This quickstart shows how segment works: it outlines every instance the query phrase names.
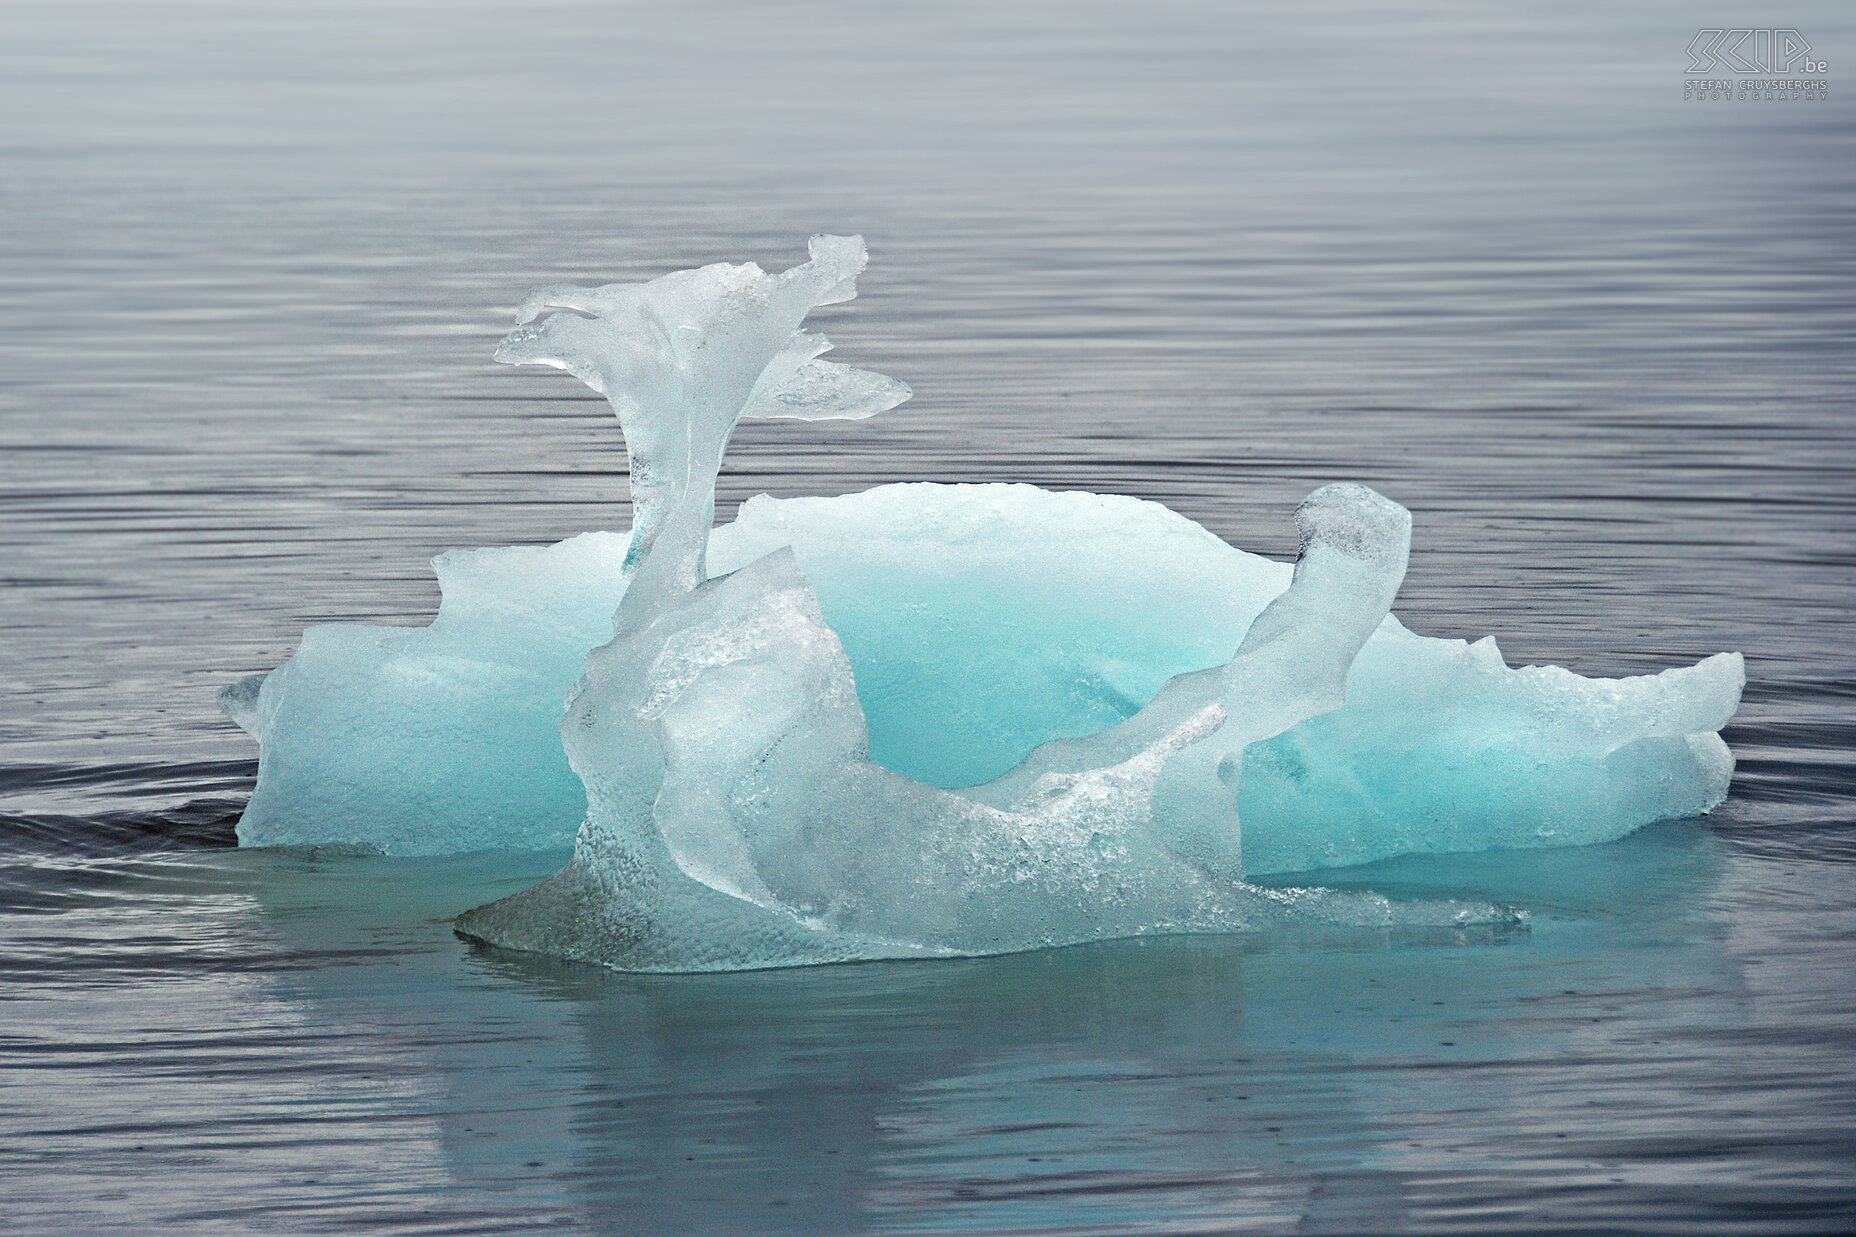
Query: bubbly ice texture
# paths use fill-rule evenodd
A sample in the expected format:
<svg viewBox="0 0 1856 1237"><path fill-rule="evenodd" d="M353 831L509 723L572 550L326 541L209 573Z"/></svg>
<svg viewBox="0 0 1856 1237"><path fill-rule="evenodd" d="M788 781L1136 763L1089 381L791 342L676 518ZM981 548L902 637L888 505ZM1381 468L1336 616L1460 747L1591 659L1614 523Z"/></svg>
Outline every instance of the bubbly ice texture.
<svg viewBox="0 0 1856 1237"><path fill-rule="evenodd" d="M833 499L753 500L712 536L714 475L740 416L867 416L907 398L900 382L816 360L825 343L798 329L809 307L849 298L866 256L858 238L814 238L809 262L773 277L752 266L711 266L638 285L539 290L497 357L562 367L609 396L631 448L636 521L632 534L590 533L556 545L440 556L443 601L431 628L313 627L290 663L223 693L228 711L261 742L260 782L239 829L242 844L338 842L404 854L576 844L569 866L539 887L463 916L461 931L500 944L643 970L694 970L1017 949L1144 932L1230 930L1301 916L1356 922L1500 920L1498 908L1388 903L1356 894L1266 892L1242 877L1364 862L1399 853L1605 841L1655 820L1703 813L1724 798L1733 760L1718 736L1744 685L1738 654L1643 678L1592 681L1552 667L1507 668L1495 647L1410 634L1389 613L1409 552L1409 514L1363 486L1324 486L1295 513L1302 546L1295 569L1238 551L1155 503L1018 486L897 485Z"/></svg>

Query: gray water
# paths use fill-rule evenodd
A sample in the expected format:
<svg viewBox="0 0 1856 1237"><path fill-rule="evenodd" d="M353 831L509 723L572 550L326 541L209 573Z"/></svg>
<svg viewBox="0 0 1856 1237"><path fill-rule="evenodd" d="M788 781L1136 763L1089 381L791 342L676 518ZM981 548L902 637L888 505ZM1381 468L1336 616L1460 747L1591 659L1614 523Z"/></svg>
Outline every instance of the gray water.
<svg viewBox="0 0 1856 1237"><path fill-rule="evenodd" d="M0 7L0 1225L21 1231L790 1233L1837 1232L1856 1225L1856 722L1855 129L1847 99L1683 101L1684 50L1711 14L1682 6L1319 3L1245 10L1213 5L232 5ZM471 948L449 932L454 913L542 876L560 857L422 862L227 849L256 755L212 704L217 686L280 662L308 623L429 619L432 553L626 526L623 449L605 404L566 380L489 363L520 294L540 281L637 279L712 260L797 261L813 231L863 231L874 255L858 301L818 316L844 359L909 380L916 399L875 422L744 425L722 478L722 518L747 495L843 493L894 480L1017 480L1156 498L1243 547L1289 556L1293 503L1321 482L1360 479L1410 507L1417 527L1400 615L1427 635L1498 636L1510 660L1627 674L1737 648L1749 657L1734 796L1718 813L1595 848L1394 862L1313 879L1400 896L1493 896L1529 911L1526 931L1145 940L1008 958L708 977L633 977ZM1737 19L1800 29L1842 83L1855 43L1848 6L1806 4Z"/></svg>

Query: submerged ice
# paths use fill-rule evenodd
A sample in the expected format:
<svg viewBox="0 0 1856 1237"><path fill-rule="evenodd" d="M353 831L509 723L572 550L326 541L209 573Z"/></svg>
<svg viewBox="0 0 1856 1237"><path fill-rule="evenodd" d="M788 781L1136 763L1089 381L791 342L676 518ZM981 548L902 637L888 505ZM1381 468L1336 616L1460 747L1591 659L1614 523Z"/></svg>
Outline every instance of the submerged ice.
<svg viewBox="0 0 1856 1237"><path fill-rule="evenodd" d="M1364 486L1323 486L1295 512L1302 550L1293 568L1238 551L1156 503L1019 486L895 485L833 499L751 500L732 524L712 530L715 475L741 417L868 417L908 398L901 382L818 359L829 344L799 327L812 306L850 299L866 257L859 238L816 237L806 263L773 276L752 265L706 267L638 285L544 288L529 296L497 359L563 368L609 397L631 452L634 528L560 543L440 555L441 610L429 629L317 626L280 669L226 690L227 710L261 742L259 785L239 827L243 845L345 842L400 855L575 845L569 865L538 887L463 916L461 930L496 943L637 969L689 970L1017 949L1144 932L1233 930L1300 916L1357 921L1495 916L1494 908L1394 905L1356 895L1269 892L1243 882L1250 875L1359 863L1401 853L1611 841L1650 821L1705 813L1724 797L1734 762L1719 735L1744 685L1738 654L1642 678L1595 681L1552 667L1507 668L1491 639L1469 644L1411 634L1389 612L1406 564L1409 514Z"/></svg>

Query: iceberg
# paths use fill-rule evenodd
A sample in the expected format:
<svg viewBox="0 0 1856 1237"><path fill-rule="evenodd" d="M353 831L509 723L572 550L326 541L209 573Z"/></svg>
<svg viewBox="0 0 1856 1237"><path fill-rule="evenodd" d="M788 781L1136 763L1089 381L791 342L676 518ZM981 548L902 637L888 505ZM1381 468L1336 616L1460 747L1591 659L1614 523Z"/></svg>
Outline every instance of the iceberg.
<svg viewBox="0 0 1856 1237"><path fill-rule="evenodd" d="M850 299L867 257L860 237L814 237L807 262L772 276L753 264L709 266L634 285L541 288L526 299L497 359L564 369L610 399L630 450L634 527L557 543L446 554L434 561L444 598L431 627L316 626L285 665L223 691L225 709L260 742L260 779L239 827L241 845L336 843L400 855L574 846L565 868L532 889L462 915L458 930L486 942L638 970L715 970L874 958L990 953L1157 932L1228 931L1299 920L1361 923L1502 922L1503 908L1254 886L1245 878L1357 864L1401 854L1608 842L1653 821L1704 814L1725 798L1734 760L1717 733L1736 710L1745 675L1737 653L1635 679L1587 679L1556 667L1508 668L1495 645L1417 636L1390 614L1409 551L1410 515L1358 484L1324 485L1295 511L1301 550L1293 567L1242 552L1153 502L1016 485L895 484L835 499L750 499L733 523L714 529L714 480L740 418L870 417L909 397L902 382L819 359L830 344L800 327L812 307Z"/></svg>

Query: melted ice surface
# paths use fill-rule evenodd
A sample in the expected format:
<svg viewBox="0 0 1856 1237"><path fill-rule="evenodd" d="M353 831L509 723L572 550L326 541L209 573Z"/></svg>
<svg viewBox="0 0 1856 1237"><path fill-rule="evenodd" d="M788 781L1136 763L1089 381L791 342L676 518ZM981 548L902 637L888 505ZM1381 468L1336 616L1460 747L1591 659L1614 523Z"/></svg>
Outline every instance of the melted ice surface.
<svg viewBox="0 0 1856 1237"><path fill-rule="evenodd" d="M897 485L836 499L754 500L712 536L714 477L741 416L871 416L908 396L900 382L816 360L826 343L798 329L811 306L849 299L866 256L859 238L815 237L807 263L770 277L754 265L705 267L637 285L537 290L497 357L565 368L611 399L630 447L637 525L629 536L592 533L557 545L440 556L444 604L431 628L316 627L285 667L227 690L226 707L262 744L260 783L239 830L245 844L340 842L406 854L576 844L569 867L535 888L463 916L462 930L500 944L643 970L726 969L888 956L993 952L1148 932L1237 930L1299 914L1361 922L1503 918L1499 908L1384 903L1370 896L1267 892L1243 876L1358 863L1399 853L1608 841L1651 821L1706 812L1725 796L1733 760L1716 733L1736 708L1744 674L1737 654L1639 679L1589 680L1556 668L1507 668L1493 644L1423 639L1389 616L1409 551L1410 515L1361 485L1324 486L1295 512L1302 548L1294 569L1239 552L1162 507L1130 499L1006 486Z"/></svg>

